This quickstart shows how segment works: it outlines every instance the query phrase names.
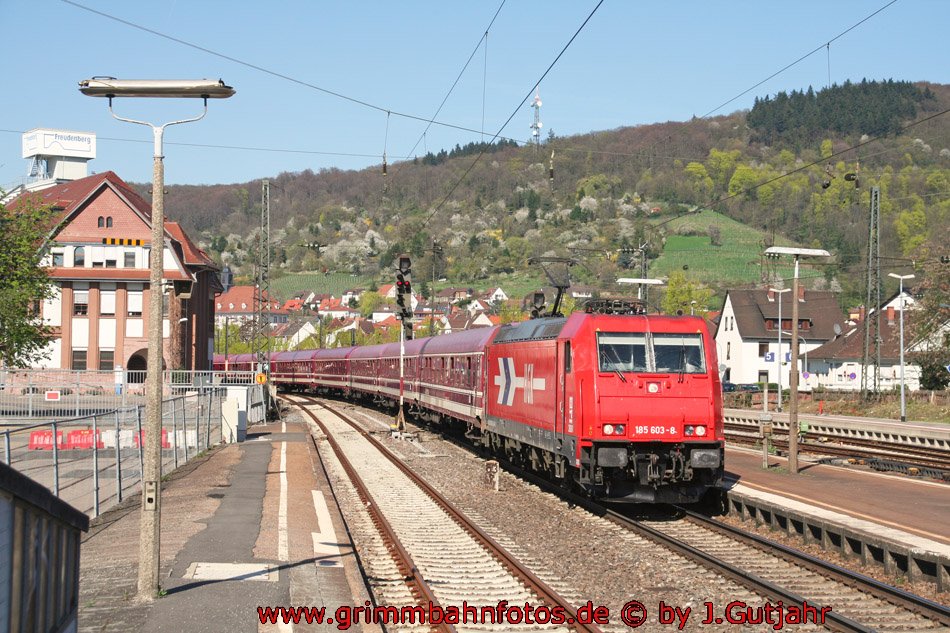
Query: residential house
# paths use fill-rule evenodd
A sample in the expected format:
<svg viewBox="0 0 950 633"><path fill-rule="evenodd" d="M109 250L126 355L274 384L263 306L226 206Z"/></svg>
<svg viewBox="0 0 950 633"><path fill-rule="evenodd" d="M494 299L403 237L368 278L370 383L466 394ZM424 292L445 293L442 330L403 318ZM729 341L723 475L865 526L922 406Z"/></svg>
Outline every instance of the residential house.
<svg viewBox="0 0 950 633"><path fill-rule="evenodd" d="M466 311L460 311L441 318L440 323L442 334L448 334L483 327L490 327L496 324L489 315L483 312L474 315L470 314Z"/></svg>
<svg viewBox="0 0 950 633"><path fill-rule="evenodd" d="M224 293L218 296L215 301L215 324L219 327L223 327L227 323L235 323L242 324L255 318L257 310L256 287L245 285L243 286L234 286ZM264 320L274 326L274 325L288 322L289 313L277 298L272 298L265 293L262 314Z"/></svg>
<svg viewBox="0 0 950 633"><path fill-rule="evenodd" d="M714 336L720 364L724 366L723 379L734 383L779 382L784 386L789 385L791 331L792 327L792 304L790 292L777 293L769 289L733 289L727 293ZM838 305L836 294L828 291L807 290L800 285L798 300L798 325L800 344L800 370L807 371L804 355L835 339L836 327L840 330L845 323L845 318ZM803 379L802 387L808 387ZM778 316L781 308L781 322Z"/></svg>
<svg viewBox="0 0 950 633"><path fill-rule="evenodd" d="M826 389L846 391L860 391L862 386L862 368L864 364L864 349L866 334L873 334L873 326L878 316L877 311L872 309L865 319L862 309L858 315L859 320L848 325L840 336L815 350L809 352L808 369L809 373L808 384L819 385ZM880 312L880 367L876 367L876 349L873 338L868 341L869 361L867 368L867 385L869 389L875 389L875 374L877 369L877 389L890 390L900 386L900 338L899 321L902 308L908 311L916 310L915 299L906 288L902 298L896 293L884 303ZM920 388L921 368L905 359L904 374L905 388L912 391ZM915 350L926 349L929 341L911 341L905 338L905 357ZM905 327L909 318L905 313Z"/></svg>
<svg viewBox="0 0 950 633"><path fill-rule="evenodd" d="M295 318L285 323L279 324L273 330L272 335L276 343L275 348L279 349L294 350L298 348L302 342L312 337L317 340L320 335L320 326L319 322L299 318Z"/></svg>
<svg viewBox="0 0 950 633"><path fill-rule="evenodd" d="M502 303L509 300L509 296L499 287L489 289L480 297L487 302L494 305Z"/></svg>
<svg viewBox="0 0 950 633"><path fill-rule="evenodd" d="M473 294L473 290L470 288L446 288L436 292L433 302L437 304L451 304L471 298Z"/></svg>

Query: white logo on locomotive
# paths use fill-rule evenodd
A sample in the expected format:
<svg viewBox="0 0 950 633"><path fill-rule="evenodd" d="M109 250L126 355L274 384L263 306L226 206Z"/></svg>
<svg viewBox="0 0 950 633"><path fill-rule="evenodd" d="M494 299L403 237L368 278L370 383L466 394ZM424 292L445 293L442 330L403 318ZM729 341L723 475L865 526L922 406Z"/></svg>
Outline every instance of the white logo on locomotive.
<svg viewBox="0 0 950 633"><path fill-rule="evenodd" d="M514 359L509 357L499 358L499 374L494 377L494 384L499 387L497 403L509 406L513 405L516 390L520 388L524 390L523 400L525 404L534 404L534 390L545 391L545 378L534 378L533 372L534 368L533 364L524 364L524 376L519 377L515 372Z"/></svg>

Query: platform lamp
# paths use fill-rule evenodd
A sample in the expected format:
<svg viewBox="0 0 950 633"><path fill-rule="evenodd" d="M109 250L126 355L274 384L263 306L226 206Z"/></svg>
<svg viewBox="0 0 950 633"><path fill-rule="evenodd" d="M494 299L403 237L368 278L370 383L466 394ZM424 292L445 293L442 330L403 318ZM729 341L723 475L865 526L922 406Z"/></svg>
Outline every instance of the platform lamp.
<svg viewBox="0 0 950 633"><path fill-rule="evenodd" d="M138 583L138 599L148 601L157 596L159 589L161 467L162 391L162 322L162 293L164 234L164 190L163 135L166 127L200 120L206 115L208 98L230 98L236 91L220 80L120 80L110 77L94 77L79 83L79 90L87 96L108 98L111 116L120 121L148 126L152 129L154 140L152 200L151 220L150 290L147 351L145 447L142 480L143 485ZM125 97L148 98L201 98L204 102L204 111L198 116L157 125L116 115L112 108L112 99Z"/></svg>
<svg viewBox="0 0 950 633"><path fill-rule="evenodd" d="M794 258L794 270L792 290L792 330L791 353L789 417L789 453L788 460L790 474L798 474L798 435L799 431L798 410L798 386L799 382L798 355L799 277L799 262L802 257L830 257L830 253L822 249L811 249L788 247L771 247L765 250L765 254L774 256L789 255Z"/></svg>
<svg viewBox="0 0 950 633"><path fill-rule="evenodd" d="M899 341L900 345L900 421L905 423L906 419L905 390L905 374L904 351L904 318L903 314L905 305L904 300L903 284L904 280L916 278L914 274L904 275L898 275L893 273L889 273L888 277L898 279L900 283L899 297L900 303L900 319L899 323L900 337Z"/></svg>

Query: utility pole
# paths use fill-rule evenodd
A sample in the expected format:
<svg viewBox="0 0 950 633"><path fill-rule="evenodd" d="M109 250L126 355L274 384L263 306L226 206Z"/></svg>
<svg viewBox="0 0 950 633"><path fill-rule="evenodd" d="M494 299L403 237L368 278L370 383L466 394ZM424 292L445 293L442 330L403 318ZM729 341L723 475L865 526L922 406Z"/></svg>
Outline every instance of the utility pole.
<svg viewBox="0 0 950 633"><path fill-rule="evenodd" d="M270 291L269 292L270 246L270 189L269 180L262 179L262 190L257 275L255 294L256 311L252 342L252 348L256 355L257 371L265 374L269 379L269 363L271 348L271 329L266 316L269 311ZM265 412L270 412L269 388L265 382L264 393Z"/></svg>
<svg viewBox="0 0 950 633"><path fill-rule="evenodd" d="M870 210L867 267L867 286L865 306L865 315L861 388L862 400L867 401L871 387L867 373L870 360L870 344L873 329L875 365L873 381L873 392L879 393L881 325L880 317L881 289L880 260L880 188L872 187L870 191ZM875 312L874 319L871 318L872 304Z"/></svg>
<svg viewBox="0 0 950 633"><path fill-rule="evenodd" d="M434 302L435 292L436 266L442 255L444 250L441 246L435 242L433 242L430 252L432 253L432 279L430 289L430 313L429 336L434 336L434 312L435 300Z"/></svg>

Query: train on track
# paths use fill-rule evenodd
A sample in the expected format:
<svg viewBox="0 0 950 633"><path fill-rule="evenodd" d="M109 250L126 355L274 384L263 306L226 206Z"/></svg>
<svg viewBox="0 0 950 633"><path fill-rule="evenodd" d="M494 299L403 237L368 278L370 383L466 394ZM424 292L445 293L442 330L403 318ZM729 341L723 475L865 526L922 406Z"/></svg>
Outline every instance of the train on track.
<svg viewBox="0 0 950 633"><path fill-rule="evenodd" d="M564 317L545 317L522 322L406 341L401 357L400 343L271 353L269 375L278 388L398 405L402 394L408 414L461 432L481 447L566 484L573 484L595 498L642 503L693 503L709 492L720 493L724 468L724 439L721 384L715 345L704 320L699 317L579 313ZM257 371L257 360L254 354L215 356L216 371Z"/></svg>

